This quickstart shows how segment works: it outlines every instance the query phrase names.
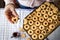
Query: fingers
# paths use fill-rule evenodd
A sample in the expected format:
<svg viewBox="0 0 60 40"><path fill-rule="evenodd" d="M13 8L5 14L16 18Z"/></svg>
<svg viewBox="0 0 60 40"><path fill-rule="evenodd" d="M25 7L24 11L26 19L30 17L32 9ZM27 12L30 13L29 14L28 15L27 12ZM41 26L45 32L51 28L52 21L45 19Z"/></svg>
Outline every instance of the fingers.
<svg viewBox="0 0 60 40"><path fill-rule="evenodd" d="M5 12L6 17L10 23L14 23L11 19L11 15L7 12Z"/></svg>
<svg viewBox="0 0 60 40"><path fill-rule="evenodd" d="M16 9L11 9L12 13L15 17L19 17L16 11L14 10Z"/></svg>

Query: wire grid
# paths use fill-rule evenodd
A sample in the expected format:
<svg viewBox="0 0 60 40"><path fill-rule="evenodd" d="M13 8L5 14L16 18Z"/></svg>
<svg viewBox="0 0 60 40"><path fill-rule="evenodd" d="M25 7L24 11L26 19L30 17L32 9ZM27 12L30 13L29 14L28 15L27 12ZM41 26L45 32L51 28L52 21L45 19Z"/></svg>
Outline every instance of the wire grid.
<svg viewBox="0 0 60 40"><path fill-rule="evenodd" d="M18 28L19 29L21 27L23 27L23 21L24 17L28 15L30 11L31 13L31 10L24 9L26 10L20 9L16 9L16 11L18 14L20 19L17 24L11 24L6 18L4 13L4 9L2 7L0 10L0 40L24 40L26 39L16 38L11 38L13 32L19 32Z"/></svg>

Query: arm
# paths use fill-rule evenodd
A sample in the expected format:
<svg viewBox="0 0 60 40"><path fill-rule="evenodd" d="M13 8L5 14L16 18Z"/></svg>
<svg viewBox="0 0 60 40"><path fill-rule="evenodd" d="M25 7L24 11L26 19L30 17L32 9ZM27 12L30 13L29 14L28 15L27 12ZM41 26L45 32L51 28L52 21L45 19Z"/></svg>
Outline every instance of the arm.
<svg viewBox="0 0 60 40"><path fill-rule="evenodd" d="M16 0L4 0L5 4L6 5L12 3L13 5Z"/></svg>
<svg viewBox="0 0 60 40"><path fill-rule="evenodd" d="M14 23L12 20L12 16L11 18L12 14L14 17L18 17L18 15L15 10L15 1L17 0L4 0L5 2L5 9L4 10L6 17L8 20L9 21L12 23Z"/></svg>

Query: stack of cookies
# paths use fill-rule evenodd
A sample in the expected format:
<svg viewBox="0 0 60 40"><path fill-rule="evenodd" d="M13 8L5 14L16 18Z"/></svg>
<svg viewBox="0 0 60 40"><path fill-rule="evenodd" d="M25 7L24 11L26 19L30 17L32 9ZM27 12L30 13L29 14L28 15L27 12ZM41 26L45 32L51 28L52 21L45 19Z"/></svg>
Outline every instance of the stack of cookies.
<svg viewBox="0 0 60 40"><path fill-rule="evenodd" d="M25 16L23 27L24 29L29 35L32 39L33 40L43 40L45 38L55 30L60 24L60 16L57 15L60 14L59 10L53 3L45 2L41 5L27 16L26 18Z"/></svg>

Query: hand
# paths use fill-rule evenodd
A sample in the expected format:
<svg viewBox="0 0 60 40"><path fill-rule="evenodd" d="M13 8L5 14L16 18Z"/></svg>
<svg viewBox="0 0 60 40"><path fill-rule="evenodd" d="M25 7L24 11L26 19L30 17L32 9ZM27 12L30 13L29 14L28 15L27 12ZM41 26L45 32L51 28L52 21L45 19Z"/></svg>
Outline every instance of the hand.
<svg viewBox="0 0 60 40"><path fill-rule="evenodd" d="M18 17L18 14L16 13L14 5L10 4L9 3L6 7L5 5L5 14L7 19L12 23L15 23L11 20L12 18L13 17Z"/></svg>

